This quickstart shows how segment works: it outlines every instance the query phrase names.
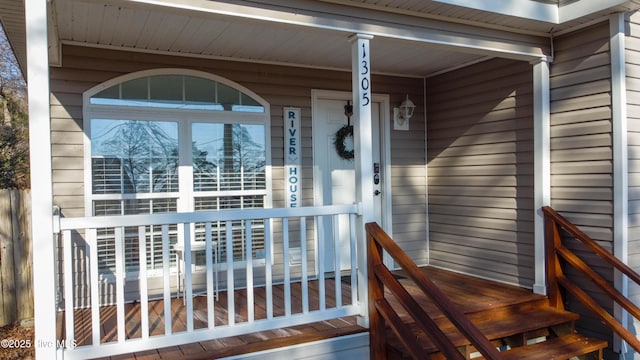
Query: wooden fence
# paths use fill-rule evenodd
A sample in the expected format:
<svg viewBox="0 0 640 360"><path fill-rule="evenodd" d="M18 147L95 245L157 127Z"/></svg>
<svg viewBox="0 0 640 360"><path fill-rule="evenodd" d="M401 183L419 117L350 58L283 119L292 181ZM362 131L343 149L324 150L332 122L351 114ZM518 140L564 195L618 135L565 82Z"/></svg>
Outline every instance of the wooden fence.
<svg viewBox="0 0 640 360"><path fill-rule="evenodd" d="M31 233L31 195L30 190L0 190L0 326L14 323L21 320L33 318L32 262L31 257L32 246Z"/></svg>

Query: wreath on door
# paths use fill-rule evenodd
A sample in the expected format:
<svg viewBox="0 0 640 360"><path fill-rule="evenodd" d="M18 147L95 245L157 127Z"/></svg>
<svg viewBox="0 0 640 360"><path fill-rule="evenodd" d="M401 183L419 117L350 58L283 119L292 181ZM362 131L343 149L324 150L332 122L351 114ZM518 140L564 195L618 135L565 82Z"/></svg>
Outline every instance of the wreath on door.
<svg viewBox="0 0 640 360"><path fill-rule="evenodd" d="M347 118L347 124L342 127L336 132L334 145L339 156L343 159L354 159L354 149L347 150L346 145L348 138L351 138L351 142L353 145L353 127L350 123L350 118L353 114L353 107L349 101L346 102L348 103L344 106L345 114Z"/></svg>
<svg viewBox="0 0 640 360"><path fill-rule="evenodd" d="M346 145L348 138L351 138L353 143L353 125L345 125L336 132L335 142L334 142L336 150L339 156L344 159L354 159L354 149L347 150Z"/></svg>

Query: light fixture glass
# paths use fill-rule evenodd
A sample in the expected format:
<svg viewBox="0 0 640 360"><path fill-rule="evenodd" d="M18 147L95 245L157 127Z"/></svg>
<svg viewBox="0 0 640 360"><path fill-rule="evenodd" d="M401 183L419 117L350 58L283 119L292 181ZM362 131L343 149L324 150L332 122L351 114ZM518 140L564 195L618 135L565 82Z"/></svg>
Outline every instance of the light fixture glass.
<svg viewBox="0 0 640 360"><path fill-rule="evenodd" d="M400 108L403 115L406 121L407 121L412 117L414 110L416 106L408 97L408 95L406 95L406 99L401 103Z"/></svg>
<svg viewBox="0 0 640 360"><path fill-rule="evenodd" d="M394 130L409 130L409 120L413 115L416 105L411 101L407 95L405 100L398 107L394 108Z"/></svg>

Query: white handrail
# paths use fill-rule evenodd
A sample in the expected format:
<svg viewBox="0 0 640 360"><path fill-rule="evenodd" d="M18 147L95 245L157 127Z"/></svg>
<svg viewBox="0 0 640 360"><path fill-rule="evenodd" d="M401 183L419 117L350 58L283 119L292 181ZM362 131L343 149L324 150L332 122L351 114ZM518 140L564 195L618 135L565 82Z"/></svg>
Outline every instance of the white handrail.
<svg viewBox="0 0 640 360"><path fill-rule="evenodd" d="M73 230L95 228L130 227L144 225L159 225L183 223L202 223L216 221L249 220L271 218L296 218L308 216L326 216L344 214L359 214L359 208L357 204L347 204L343 205L333 205L313 207L256 209L228 210L175 213L147 214L84 217L60 218L60 230Z"/></svg>

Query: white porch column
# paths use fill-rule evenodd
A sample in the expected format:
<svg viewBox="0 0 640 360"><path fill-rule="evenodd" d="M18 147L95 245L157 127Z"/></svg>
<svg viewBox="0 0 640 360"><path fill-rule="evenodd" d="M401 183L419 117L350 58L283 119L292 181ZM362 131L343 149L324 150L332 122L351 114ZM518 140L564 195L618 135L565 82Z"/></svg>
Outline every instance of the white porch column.
<svg viewBox="0 0 640 360"><path fill-rule="evenodd" d="M613 192L613 231L614 243L613 254L624 263L628 264L629 191L628 184L629 173L627 111L625 55L625 13L619 13L610 16L610 37L612 112L612 120ZM614 273L614 285L624 296L629 297L629 279L617 269ZM619 304L614 303L614 315L628 330L633 326L633 317L629 317L627 312ZM621 352L632 358L633 349L627 346L619 336L615 335L613 347L615 352Z"/></svg>
<svg viewBox="0 0 640 360"><path fill-rule="evenodd" d="M360 324L368 327L367 286L367 265L366 236L364 228L365 223L374 221L373 184L372 130L371 109L372 94L371 87L371 69L369 47L369 42L374 36L362 34L356 34L351 37L352 47L352 90L353 100L355 168L356 174L356 200L360 205L361 214L357 218L357 225L358 284L360 304Z"/></svg>
<svg viewBox="0 0 640 360"><path fill-rule="evenodd" d="M32 213L32 244L35 335L35 351L37 359L56 359L56 300L55 291L53 226L52 209L52 184L49 75L47 31L47 0L25 0L25 11L27 46L27 72L29 115L29 134Z"/></svg>
<svg viewBox="0 0 640 360"><path fill-rule="evenodd" d="M546 59L539 59L533 63L534 132L534 202L535 214L534 227L535 235L534 239L535 275L534 292L540 294L546 294L547 289L546 282L546 273L544 217L541 210L543 206L550 205L550 96L549 65Z"/></svg>

